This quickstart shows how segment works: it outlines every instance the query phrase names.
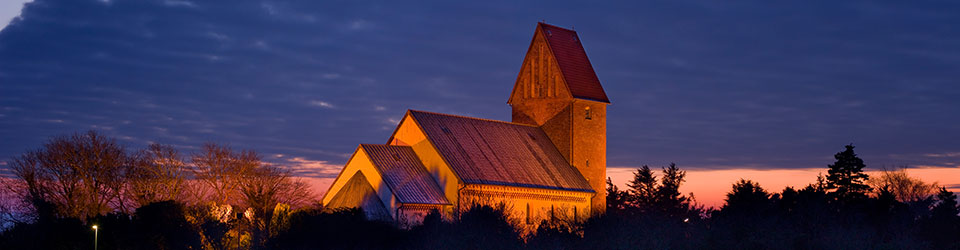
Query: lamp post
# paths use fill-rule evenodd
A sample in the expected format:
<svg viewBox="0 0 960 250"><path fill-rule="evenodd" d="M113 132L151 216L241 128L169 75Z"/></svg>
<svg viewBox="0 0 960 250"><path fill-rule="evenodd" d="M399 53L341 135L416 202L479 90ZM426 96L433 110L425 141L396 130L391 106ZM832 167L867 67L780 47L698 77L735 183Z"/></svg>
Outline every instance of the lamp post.
<svg viewBox="0 0 960 250"><path fill-rule="evenodd" d="M93 229L95 230L95 250L99 249L98 248L98 227L97 225L93 225L92 228Z"/></svg>

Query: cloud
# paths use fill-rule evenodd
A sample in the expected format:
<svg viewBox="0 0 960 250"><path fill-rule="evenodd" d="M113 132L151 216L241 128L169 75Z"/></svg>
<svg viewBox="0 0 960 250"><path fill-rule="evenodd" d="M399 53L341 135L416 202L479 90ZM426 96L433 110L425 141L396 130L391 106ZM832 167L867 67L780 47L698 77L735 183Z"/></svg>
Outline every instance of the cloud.
<svg viewBox="0 0 960 250"><path fill-rule="evenodd" d="M261 49L266 50L270 49L270 47L268 43L262 40L258 40L253 43L254 48L255 47Z"/></svg>
<svg viewBox="0 0 960 250"><path fill-rule="evenodd" d="M274 16L279 15L280 13L278 9L274 4L275 3L267 2L262 2L260 6L261 6L264 11L268 14Z"/></svg>
<svg viewBox="0 0 960 250"><path fill-rule="evenodd" d="M226 35L220 33L214 32L206 32L207 36L219 41L227 41L231 38Z"/></svg>
<svg viewBox="0 0 960 250"><path fill-rule="evenodd" d="M353 30L361 30L368 29L373 27L373 23L370 22L366 20L361 19L350 21L347 27L348 29Z"/></svg>
<svg viewBox="0 0 960 250"><path fill-rule="evenodd" d="M25 4L29 3L33 0L12 0L10 1L0 1L0 30L2 30L8 25L11 20L16 20L20 18L21 14L21 10Z"/></svg>
<svg viewBox="0 0 960 250"><path fill-rule="evenodd" d="M168 6L175 7L183 7L196 8L197 6L194 2L182 0L164 0L163 3Z"/></svg>
<svg viewBox="0 0 960 250"><path fill-rule="evenodd" d="M292 171L295 176L318 178L332 178L337 176L343 167L343 165L336 164L332 164L327 161L317 160L311 160L301 157L290 157L280 156L275 164L283 167Z"/></svg>
<svg viewBox="0 0 960 250"><path fill-rule="evenodd" d="M341 77L341 75L336 73L326 73L321 76L325 79L336 79Z"/></svg>
<svg viewBox="0 0 960 250"><path fill-rule="evenodd" d="M932 153L924 154L924 156L929 157L939 158L952 157L960 157L960 152L948 152L946 153Z"/></svg>
<svg viewBox="0 0 960 250"><path fill-rule="evenodd" d="M324 101L316 100L311 100L309 103L310 106L326 108L330 109L335 108L333 107L335 106L330 103Z"/></svg>

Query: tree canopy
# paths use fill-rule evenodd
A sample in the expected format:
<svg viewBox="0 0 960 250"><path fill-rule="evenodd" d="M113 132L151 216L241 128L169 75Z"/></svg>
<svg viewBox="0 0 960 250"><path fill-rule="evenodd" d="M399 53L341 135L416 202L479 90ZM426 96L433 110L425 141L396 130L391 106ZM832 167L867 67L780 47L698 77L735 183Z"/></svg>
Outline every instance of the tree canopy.
<svg viewBox="0 0 960 250"><path fill-rule="evenodd" d="M851 144L845 146L845 150L834 155L836 162L832 164L828 165L828 174L826 177L826 187L831 195L837 199L843 201L865 198L867 193L871 191L871 187L865 183L870 178L863 170L866 166L863 160L858 157L854 151L854 146Z"/></svg>

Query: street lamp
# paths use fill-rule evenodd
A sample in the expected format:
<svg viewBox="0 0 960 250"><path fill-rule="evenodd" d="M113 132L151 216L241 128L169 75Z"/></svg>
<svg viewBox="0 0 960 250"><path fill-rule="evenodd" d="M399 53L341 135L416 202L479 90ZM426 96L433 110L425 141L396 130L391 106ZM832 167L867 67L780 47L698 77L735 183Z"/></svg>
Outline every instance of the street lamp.
<svg viewBox="0 0 960 250"><path fill-rule="evenodd" d="M92 228L93 229L95 230L95 250L99 249L98 248L98 227L97 225L93 225Z"/></svg>

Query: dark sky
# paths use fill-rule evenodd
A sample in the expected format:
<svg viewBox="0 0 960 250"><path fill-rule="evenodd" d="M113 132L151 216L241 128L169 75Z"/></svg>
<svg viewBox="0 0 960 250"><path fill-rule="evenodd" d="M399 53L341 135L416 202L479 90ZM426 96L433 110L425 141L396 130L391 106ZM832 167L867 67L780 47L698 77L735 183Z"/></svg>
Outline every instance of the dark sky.
<svg viewBox="0 0 960 250"><path fill-rule="evenodd" d="M407 108L509 121L510 109L506 102L538 20L577 30L611 101L608 123L608 166L663 165L673 161L683 168L792 168L825 167L845 144L854 143L869 167L908 165L959 167L960 153L960 7L955 1L631 1L626 3L538 1L405 2L329 1L155 1L37 0L25 6L21 16L0 32L0 161L39 146L51 136L96 128L134 149L151 142L172 143L188 153L207 140L262 152L268 161L299 168L305 176L333 177L359 143L384 143Z"/></svg>

